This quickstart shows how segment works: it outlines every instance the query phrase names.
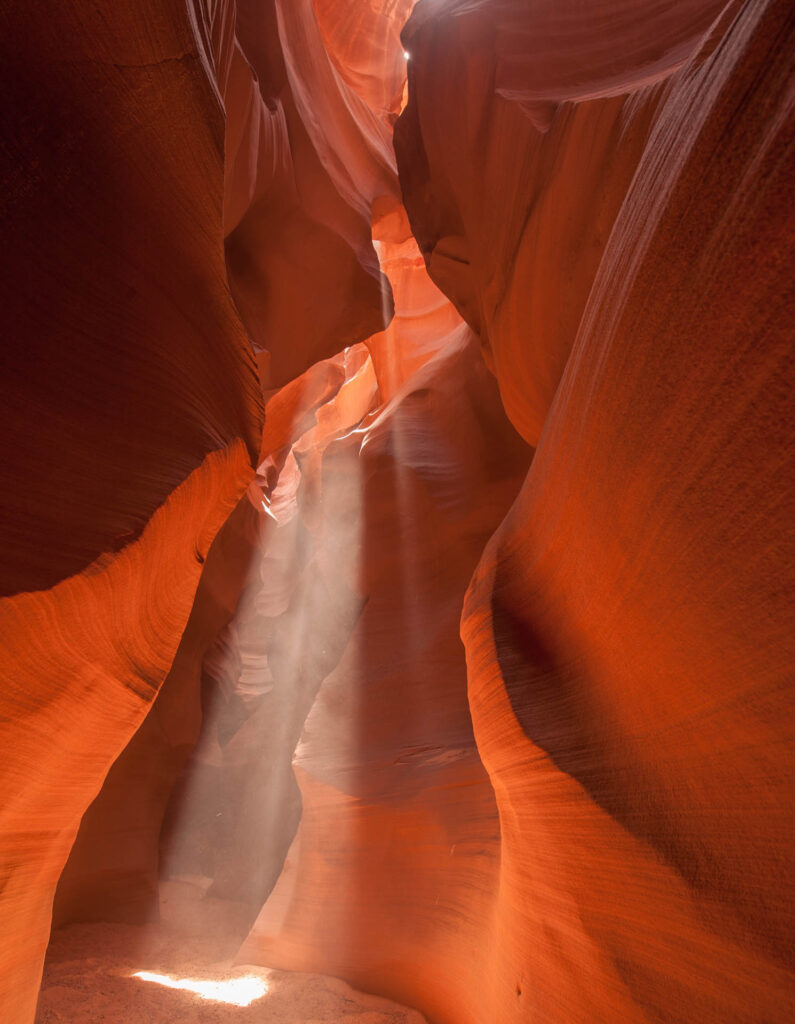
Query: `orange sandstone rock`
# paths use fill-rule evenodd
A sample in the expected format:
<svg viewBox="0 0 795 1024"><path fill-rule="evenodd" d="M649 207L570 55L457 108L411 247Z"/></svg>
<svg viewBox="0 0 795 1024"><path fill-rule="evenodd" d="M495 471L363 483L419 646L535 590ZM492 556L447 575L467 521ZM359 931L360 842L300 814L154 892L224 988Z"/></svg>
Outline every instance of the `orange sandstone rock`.
<svg viewBox="0 0 795 1024"><path fill-rule="evenodd" d="M2 489L0 638L3 682L0 698L0 920L0 1018L13 1024L32 1020L49 928L53 892L81 819L111 765L144 718L174 660L211 542L251 481L263 406L250 345L228 293L221 226L223 120L182 4L98 5L78 2L46 10L10 4L1 13L6 79L2 148L4 250L0 285L5 326L2 361Z"/></svg>
<svg viewBox="0 0 795 1024"><path fill-rule="evenodd" d="M143 720L171 664L188 617L209 544L237 502L252 473L246 448L240 442L230 450L211 453L154 515L140 538L115 556L104 556L85 571L45 591L24 594L0 601L0 631L4 644L3 720L0 735L4 755L0 769L0 787L5 796L0 814L0 845L5 883L2 895L3 930L0 939L0 999L5 1019L16 1024L32 1019L49 930L53 894L84 811L96 795L111 764Z"/></svg>
<svg viewBox="0 0 795 1024"><path fill-rule="evenodd" d="M477 343L467 331L414 373L363 429L326 448L321 471L326 531L334 535L336 517L346 522L347 551L358 549L358 585L366 602L340 662L323 681L307 719L295 759L304 812L285 870L238 958L301 971L308 965L421 1008L432 1019L465 1019L472 997L465 980L477 967L484 951L462 921L485 923L491 914L499 855L498 824L493 796L475 747L466 696L466 673L458 627L463 592L483 545L512 500L530 454L505 421L493 381L480 360Z"/></svg>
<svg viewBox="0 0 795 1024"><path fill-rule="evenodd" d="M405 31L411 98L396 130L402 206L390 148L390 126L403 103L398 28L411 3L196 1L187 9L65 7L53 17L4 15L18 38L7 139L10 273L2 280L19 343L8 348L7 523L0 538L8 567L0 625L5 650L0 815L2 1013L15 1024L31 1020L53 892L84 811L130 737L85 821L59 893L59 913L144 917L154 889L158 839L170 779L180 771L160 840L165 869L209 875L214 896L243 903L254 923L238 957L289 969L329 972L420 1008L435 1024L784 1023L795 1013L792 978L791 589L791 317L792 15L784 0L578 4L565 0L422 0ZM118 803L133 807L135 847L124 852ZM226 289L221 227L232 295L258 351L255 361Z"/></svg>
<svg viewBox="0 0 795 1024"><path fill-rule="evenodd" d="M403 38L410 53L411 104L397 128L404 201L431 274L480 334L509 414L526 438L539 442L520 497L489 543L469 588L462 624L476 746L496 796L500 837L466 755L454 758L454 706L430 593L438 564L421 539L443 537L430 497L445 494L435 512L457 508L433 432L409 411L421 380L456 379L451 350L426 365L369 428L386 470L394 459L394 491L381 481L365 507L376 522L381 490L408 546L391 559L382 546L362 561L388 566L390 616L371 590L358 633L337 670L322 684L295 759L307 809L287 866L241 954L281 966L328 970L419 1007L435 1022L789 1021L793 1011L791 448L792 16L787 4L657 5L631 34L617 4L614 42L586 13L579 27L564 33L566 5L421 4ZM442 404L457 451L460 418L451 395ZM549 45L549 61L519 58Z"/></svg>
<svg viewBox="0 0 795 1024"><path fill-rule="evenodd" d="M574 3L444 2L420 5L403 33L409 59L409 104L395 132L403 192L413 230L432 277L478 334L499 381L504 404L513 423L530 444L536 444L578 330L585 305L617 215L649 138L656 112L670 90L671 75L694 50L723 3L656 4L641 16L635 3L582 6Z"/></svg>
<svg viewBox="0 0 795 1024"><path fill-rule="evenodd" d="M112 921L134 924L157 921L160 866L159 842L165 808L180 772L198 739L202 719L201 696L204 657L220 632L232 618L253 563L263 513L245 495L218 532L208 552L189 617L169 671L145 719L111 768L100 792L82 818L77 838L58 882L53 911L53 927L73 922Z"/></svg>
<svg viewBox="0 0 795 1024"><path fill-rule="evenodd" d="M233 296L255 345L269 353L267 388L282 386L319 361L379 330L392 310L389 289L378 268L370 233L370 206L378 196L398 194L389 126L337 72L324 43L311 0L225 1L217 5L197 2L208 55L226 111L226 173L225 206L226 253ZM399 53L399 42L395 32L389 40L390 54Z"/></svg>

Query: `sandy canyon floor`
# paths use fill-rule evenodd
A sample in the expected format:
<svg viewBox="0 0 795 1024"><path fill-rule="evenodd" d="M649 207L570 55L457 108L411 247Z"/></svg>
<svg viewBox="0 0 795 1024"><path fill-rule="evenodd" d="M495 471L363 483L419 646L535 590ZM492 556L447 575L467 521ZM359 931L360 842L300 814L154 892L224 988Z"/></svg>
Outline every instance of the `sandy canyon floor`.
<svg viewBox="0 0 795 1024"><path fill-rule="evenodd" d="M237 918L236 906L205 898L200 881L166 882L161 893L161 923L147 926L108 924L71 925L54 932L48 952L35 1024L267 1024L424 1024L424 1018L417 1012L354 990L339 979L233 964Z"/></svg>

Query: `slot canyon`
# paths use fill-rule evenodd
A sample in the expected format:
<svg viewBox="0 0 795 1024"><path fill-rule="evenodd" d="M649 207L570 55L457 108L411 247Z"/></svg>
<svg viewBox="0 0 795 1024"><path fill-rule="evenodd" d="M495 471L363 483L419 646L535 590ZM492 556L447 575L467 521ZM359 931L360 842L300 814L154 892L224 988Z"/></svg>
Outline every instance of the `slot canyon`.
<svg viewBox="0 0 795 1024"><path fill-rule="evenodd" d="M5 1024L788 1024L795 1019L795 614L795 476L793 469L794 8L790 0L78 0L53 4L3 0L2 261L0 611L0 1023Z"/></svg>

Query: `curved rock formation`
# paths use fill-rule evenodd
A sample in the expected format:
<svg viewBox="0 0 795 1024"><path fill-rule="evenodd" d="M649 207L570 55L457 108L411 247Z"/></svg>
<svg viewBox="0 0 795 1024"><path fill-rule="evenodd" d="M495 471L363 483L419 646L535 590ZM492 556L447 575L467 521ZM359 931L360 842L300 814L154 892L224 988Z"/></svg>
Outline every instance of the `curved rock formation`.
<svg viewBox="0 0 795 1024"><path fill-rule="evenodd" d="M409 104L395 131L403 188L413 230L432 276L481 338L487 360L496 372L507 412L528 443L536 444L573 344L615 220L650 137L657 113L671 91L675 71L693 54L711 21L723 8L722 0L707 3L651 4L641 18L635 2L593 5L589 11L574 3L460 2L422 3L403 34L409 59Z"/></svg>
<svg viewBox="0 0 795 1024"><path fill-rule="evenodd" d="M599 260L551 411L544 422L531 392L527 401L544 430L522 496L489 546L470 590L463 620L475 733L500 806L502 858L491 957L477 1019L784 1021L793 1007L788 851L791 843L791 750L781 725L793 711L786 683L793 661L790 602L780 586L794 552L786 539L786 510L792 495L780 474L789 445L785 424L792 379L792 348L786 325L792 294L784 252L793 226L782 206L791 174L791 15L781 3L730 6L687 63L656 90L656 112L635 174ZM501 388L518 427L530 414L512 388L529 364L524 332L501 334L500 313L486 319ZM525 277L525 302L544 284ZM627 101L636 116L647 85ZM419 49L420 76L423 27L406 45ZM625 113L620 148L632 126ZM422 209L408 190L409 212Z"/></svg>
<svg viewBox="0 0 795 1024"><path fill-rule="evenodd" d="M359 475L360 500L354 505L361 553L359 584L366 603L340 664L324 679L305 725L294 761L303 799L303 817L283 875L241 951L240 960L333 974L420 1008L433 1020L463 1015L472 996L464 981L483 951L461 923L487 914L499 854L499 827L493 795L475 748L466 694L466 670L458 633L460 610L468 579L486 540L512 502L530 455L504 419L494 383L479 359L476 342L464 327L455 341L414 373L364 431L327 448L322 473L324 482L338 480L343 466Z"/></svg>
<svg viewBox="0 0 795 1024"><path fill-rule="evenodd" d="M229 451L212 452L153 516L140 538L116 555L102 556L85 571L48 589L5 599L0 606L0 629L4 642L4 671L2 741L4 752L0 781L6 794L0 814L0 835L3 864L2 988L0 998L8 1021L31 1019L49 933L53 893L85 809L97 793L111 764L142 721L172 661L188 617L204 559L213 538L231 512L252 471L242 442Z"/></svg>
<svg viewBox="0 0 795 1024"><path fill-rule="evenodd" d="M0 285L7 331L3 350L2 589L7 596L0 605L3 664L0 848L2 934L0 938L0 1002L4 1021L31 1020L49 931L52 894L83 814L110 766L142 720L175 655L210 544L249 483L262 409L251 351L227 291L221 225L223 124L181 5L139 4L133 8L75 3L53 12L6 4L4 15L6 97L3 142L4 269Z"/></svg>
<svg viewBox="0 0 795 1024"><path fill-rule="evenodd" d="M195 0L204 32L209 72L215 75L226 111L226 185L224 219L231 290L255 346L267 352L265 381L268 388L285 384L315 363L368 336L383 325L384 300L389 313L388 286L381 276L370 236L370 208L374 198L398 193L389 129L382 116L340 76L326 46L310 0L230 0L212 5Z"/></svg>
<svg viewBox="0 0 795 1024"><path fill-rule="evenodd" d="M359 162L370 169L356 206L314 148L319 144L296 114L290 151L283 153L287 124L254 147L251 134L267 134L263 102L232 30L235 6L78 4L53 12L7 4L2 15L7 98L2 147L4 248L3 301L8 337L3 353L2 559L3 739L0 859L3 881L0 1001L4 1020L30 1020L48 932L53 891L81 819L111 764L141 723L168 671L195 686L198 658L235 605L229 560L189 616L210 544L251 481L261 435L262 397L249 335L262 343L261 324L248 308L236 242L223 233L240 229L252 204L277 187L293 221L288 259L308 265L315 288L325 279L325 297L296 334L268 333L272 380L302 372L318 355L314 343L336 352L342 336L355 342L383 324L385 301L370 237L369 195L397 190L383 122ZM89 853L81 883L79 849L77 882L98 907L139 900L127 886L142 864L125 877L104 861L110 889L99 895ZM268 316L284 325L295 312L296 281L269 295ZM281 50L300 28L290 22L280 37L272 75L286 75ZM230 296L226 262L236 300L248 321L244 330ZM183 743L190 730L180 721L170 742ZM287 248L278 235L271 239L271 256ZM100 813L99 838L113 829ZM228 102L224 139L224 110L216 81ZM155 812L152 791L140 800Z"/></svg>
<svg viewBox="0 0 795 1024"><path fill-rule="evenodd" d="M142 724L113 765L98 794L82 818L76 841L59 879L53 911L53 926L79 921L115 921L141 924L158 918L159 838L166 806L180 772L198 740L201 723L202 664L207 651L235 613L245 583L250 573L263 513L256 509L246 494L231 513L209 549L189 617L169 671Z"/></svg>
<svg viewBox="0 0 795 1024"><path fill-rule="evenodd" d="M331 975L414 1006L435 1024L624 1023L783 1024L795 1014L792 947L792 643L791 238L793 14L784 0L610 0L591 6L568 0L199 0L130 6L80 1L46 13L5 5L9 114L2 149L7 268L0 283L11 331L3 353L2 692L0 699L0 1015L14 1024L31 1022L57 882L56 920L151 921L159 875L193 875L236 923L240 961Z"/></svg>
<svg viewBox="0 0 795 1024"><path fill-rule="evenodd" d="M784 255L792 231L786 183L791 177L791 14L778 3L657 10L632 47L588 48L591 24L565 38L576 50L541 91L538 63L515 60L518 28L541 40L553 14L521 4L421 4L403 36L410 57L410 102L397 134L405 203L431 274L479 333L514 425L539 446L520 498L490 542L470 588L462 620L475 739L496 797L500 835L490 832L491 810L444 727L422 713L416 761L407 753L416 719L400 709L454 704L440 695L452 672L431 670L420 697L370 666L342 665L322 686L295 759L306 810L287 868L240 955L300 969L320 967L418 1006L434 1021L786 1021L793 1011L789 866L792 745L782 725L791 718L792 613L784 576L793 556L786 514L793 494L780 475L792 451L785 425L792 386L791 287ZM368 622L369 604L360 628L381 653L412 636L411 618L395 632ZM405 592L415 595L422 637L435 635L422 596L429 558L399 560L422 568ZM365 723L352 741L338 738L356 714Z"/></svg>
<svg viewBox="0 0 795 1024"><path fill-rule="evenodd" d="M259 434L260 402L248 341L229 297L224 270L220 214L223 180L223 121L198 58L181 5L114 6L112 13L80 2L52 15L6 4L2 36L14 42L4 60L7 101L3 135L3 219L6 259L0 284L8 337L3 347L3 594L43 589L85 569L102 552L120 549L137 538L154 512L208 454L242 438L254 454Z"/></svg>

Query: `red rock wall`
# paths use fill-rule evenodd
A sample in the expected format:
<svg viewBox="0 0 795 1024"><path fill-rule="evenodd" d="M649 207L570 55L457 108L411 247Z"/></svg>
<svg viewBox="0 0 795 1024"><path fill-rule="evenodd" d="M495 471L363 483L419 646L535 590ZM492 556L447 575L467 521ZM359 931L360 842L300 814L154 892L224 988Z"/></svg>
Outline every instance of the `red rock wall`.
<svg viewBox="0 0 795 1024"><path fill-rule="evenodd" d="M3 883L0 911L0 1017L14 1024L32 1019L48 933L53 891L81 818L113 761L142 720L174 658L211 541L247 486L262 412L250 348L227 291L221 226L223 120L201 65L182 5L139 4L132 8L76 3L48 10L6 4L2 16L4 63L2 306L6 325L2 361L2 588L0 623L3 651L0 865Z"/></svg>
<svg viewBox="0 0 795 1024"><path fill-rule="evenodd" d="M267 352L265 387L280 387L312 365L380 329L390 308L389 287L380 273L370 234L370 208L374 198L398 194L389 128L381 115L340 77L328 52L310 0L230 0L197 3L197 8L227 115L225 210L226 250L232 294L256 346Z"/></svg>
<svg viewBox="0 0 795 1024"><path fill-rule="evenodd" d="M671 89L672 73L695 48L723 2L651 4L641 17L636 2L583 6L571 3L520 4L516 0L422 4L403 33L409 59L409 104L395 131L402 183L412 227L432 277L480 336L488 362L495 370L508 416L530 444L536 444L581 323L584 308L616 218L652 131L656 113Z"/></svg>
<svg viewBox="0 0 795 1024"><path fill-rule="evenodd" d="M791 180L791 13L784 4L733 5L685 65L664 84L638 167L602 252L521 498L490 544L470 589L463 618L475 734L500 807L502 850L495 928L476 1019L784 1021L792 1015L791 878L787 863L792 844L791 733L792 612L783 584L793 560L787 522L792 493L782 470L790 444L786 424L792 384L792 351L787 322L793 294L784 254L793 228L786 184ZM515 345L494 358L502 392L512 394L533 325L503 338L496 314L498 344ZM410 39L422 74L423 29ZM525 277L525 303L545 284ZM423 207L407 192L410 214Z"/></svg>
<svg viewBox="0 0 795 1024"><path fill-rule="evenodd" d="M0 17L6 47L2 144L4 251L0 287L7 328L2 357L2 553L3 735L0 870L4 879L0 910L0 1016L14 1024L32 1019L55 886L81 819L114 760L141 723L168 673L170 695L196 688L199 657L234 608L235 572L227 530L223 566L194 601L209 546L251 481L263 429L260 371L268 381L268 355L255 360L250 341L267 342L275 381L302 373L324 348L336 352L340 335L354 342L383 325L385 299L370 238L369 194L397 190L385 126L359 160L370 174L360 196L343 195L299 116L279 109L291 105L280 35L271 78L259 78L273 111L253 86L254 74L234 35L238 16L246 45L266 36L267 19L282 18L284 39L300 30L287 14L217 5L77 3L52 10L7 3ZM97 813L62 890L64 915L102 913L103 905L140 907L152 884L152 839L165 780L150 759L126 825L141 812L138 852L119 822ZM301 282L285 282L269 272L268 325L258 319L255 298L264 283L240 255L248 212L266 193L287 219L256 244L259 256L307 268ZM194 705L166 741L152 735L155 718L137 741L142 750L148 736L167 763L186 754ZM320 298L311 310L297 300L309 277ZM282 150L291 116L293 153ZM270 114L282 127L266 138ZM157 716L174 724L165 700ZM125 853L135 862L124 882ZM263 72L267 69L256 52L249 58ZM121 857L112 865L97 848ZM281 327L300 320L296 334Z"/></svg>
<svg viewBox="0 0 795 1024"><path fill-rule="evenodd" d="M63 916L144 917L150 908L166 796L183 763L162 836L165 867L212 876L214 895L246 902L256 920L239 956L286 968L333 973L422 1009L435 1024L626 1021L782 1023L792 1017L791 636L791 336L791 15L785 2L605 4L508 0L422 0L398 43L396 31L410 4L195 2L188 10L117 12L109 28L92 8L8 24L24 42L12 70L17 128L7 135L12 239L8 302L24 344L9 350L9 583L0 630L11 654L2 829L6 876L0 1005L13 1023L30 1020L55 884L84 811L169 672L167 685L86 817L58 897ZM401 46L409 53L410 98L395 133L405 218L390 149L390 127L403 104ZM251 351L228 295L253 339L267 403L263 430ZM133 806L135 842L125 851L118 804ZM297 780L304 812L283 871L265 905L298 820ZM74 36L78 58L53 60Z"/></svg>
<svg viewBox="0 0 795 1024"><path fill-rule="evenodd" d="M419 5L402 38L410 55L410 101L396 134L404 201L431 275L477 331L513 423L538 449L519 498L492 538L470 585L462 621L474 735L496 799L498 832L481 774L452 728L456 671L434 660L444 646L423 598L433 587L433 560L420 539L448 535L415 489L417 467L398 442L410 395L399 390L390 452L409 497L378 483L388 509L423 509L398 515L418 554L391 562L381 543L363 566L390 565L390 616L378 617L377 585L343 663L322 685L295 758L306 809L287 867L240 955L283 966L331 971L420 1007L434 1022L787 1021L792 1015L791 763L792 566L788 415L792 388L791 283L785 256L791 236L791 15L785 4L656 5L639 21L636 4L595 16L565 5L429 2ZM378 537L400 538L378 517L379 500L368 493L364 506ZM413 636L420 640L423 686L412 688ZM438 470L444 463L427 425L408 436L424 438ZM444 436L458 437L454 397L439 404L452 414ZM459 551L443 564L464 566ZM412 381L433 374L431 362Z"/></svg>
<svg viewBox="0 0 795 1024"><path fill-rule="evenodd" d="M86 568L102 551L117 550L134 540L171 492L212 452L241 437L255 454L259 430L259 398L247 339L229 297L224 271L220 211L223 182L223 119L197 55L180 3L104 10L77 2L56 13L31 13L27 5L5 5L3 15L5 95L2 155L4 174L4 271L0 278L7 329L3 347L4 431L2 469L4 558L2 593L43 589Z"/></svg>

